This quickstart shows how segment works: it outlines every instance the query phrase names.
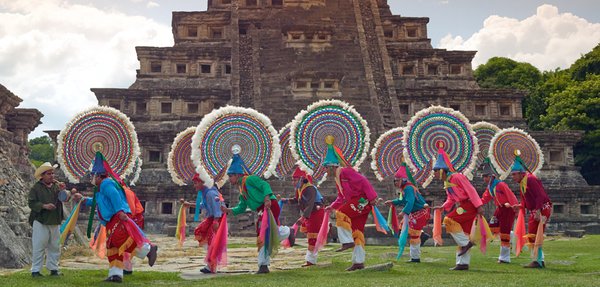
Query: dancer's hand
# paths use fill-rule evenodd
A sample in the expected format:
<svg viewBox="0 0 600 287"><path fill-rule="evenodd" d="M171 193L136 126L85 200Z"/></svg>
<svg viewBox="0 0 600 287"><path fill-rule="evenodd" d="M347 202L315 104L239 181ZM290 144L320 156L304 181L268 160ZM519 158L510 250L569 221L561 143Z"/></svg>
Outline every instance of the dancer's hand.
<svg viewBox="0 0 600 287"><path fill-rule="evenodd" d="M129 219L129 218L126 213L125 213L121 211L121 212L118 213L119 219L119 220L125 222L123 221L128 221Z"/></svg>
<svg viewBox="0 0 600 287"><path fill-rule="evenodd" d="M332 210L332 207L330 206L326 206L324 210L328 212Z"/></svg>
<svg viewBox="0 0 600 287"><path fill-rule="evenodd" d="M225 206L221 205L220 208L223 214L224 213L229 213L230 210L232 210L228 208Z"/></svg>
<svg viewBox="0 0 600 287"><path fill-rule="evenodd" d="M391 206L392 205L392 201L390 200L388 200L383 203L386 205Z"/></svg>
<svg viewBox="0 0 600 287"><path fill-rule="evenodd" d="M483 206L479 206L477 209L477 212L479 215L483 215L484 211Z"/></svg>
<svg viewBox="0 0 600 287"><path fill-rule="evenodd" d="M42 208L48 210L52 210L56 209L56 206L52 203L46 203L48 204L44 204L43 203Z"/></svg>
<svg viewBox="0 0 600 287"><path fill-rule="evenodd" d="M270 198L267 197L264 202L264 208L266 209L270 209L271 205L271 201Z"/></svg>
<svg viewBox="0 0 600 287"><path fill-rule="evenodd" d="M436 209L441 209L444 207L442 206L434 206L431 208L435 210Z"/></svg>
<svg viewBox="0 0 600 287"><path fill-rule="evenodd" d="M78 193L73 193L75 194L72 194L71 198L72 198L74 202L79 202L82 198L83 197L82 194Z"/></svg>

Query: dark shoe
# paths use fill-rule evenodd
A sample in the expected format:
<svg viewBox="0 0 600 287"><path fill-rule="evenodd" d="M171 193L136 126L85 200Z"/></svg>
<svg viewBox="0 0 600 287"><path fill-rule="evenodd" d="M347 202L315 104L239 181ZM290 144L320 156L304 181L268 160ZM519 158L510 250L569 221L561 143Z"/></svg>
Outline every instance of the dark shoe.
<svg viewBox="0 0 600 287"><path fill-rule="evenodd" d="M365 268L364 263L356 263L354 264L345 270L348 271L353 271L363 269Z"/></svg>
<svg viewBox="0 0 600 287"><path fill-rule="evenodd" d="M420 263L421 262L420 259L412 259L408 261L406 262L408 263Z"/></svg>
<svg viewBox="0 0 600 287"><path fill-rule="evenodd" d="M305 264L301 265L301 267L308 267L316 265L317 264L314 264L310 262L307 261Z"/></svg>
<svg viewBox="0 0 600 287"><path fill-rule="evenodd" d="M354 247L356 245L353 243L343 243L341 247L334 252L340 252Z"/></svg>
<svg viewBox="0 0 600 287"><path fill-rule="evenodd" d="M502 260L498 260L498 262L496 263L501 264L509 264L510 262Z"/></svg>
<svg viewBox="0 0 600 287"><path fill-rule="evenodd" d="M132 275L133 273L133 271L125 270L123 270L123 274L126 275Z"/></svg>
<svg viewBox="0 0 600 287"><path fill-rule="evenodd" d="M43 277L43 275L39 272L33 272L31 273L32 277L36 278L34 277Z"/></svg>
<svg viewBox="0 0 600 287"><path fill-rule="evenodd" d="M523 266L525 268L544 268L545 266L545 265L543 262L541 266L537 261L533 261L527 265Z"/></svg>
<svg viewBox="0 0 600 287"><path fill-rule="evenodd" d="M206 267L205 267L201 269L200 268L200 272L206 274L211 274L212 272L211 270Z"/></svg>
<svg viewBox="0 0 600 287"><path fill-rule="evenodd" d="M111 276L105 279L104 282L111 282L118 283L122 283L122 278L120 276L114 275L112 276Z"/></svg>
<svg viewBox="0 0 600 287"><path fill-rule="evenodd" d="M58 272L60 271L56 270L51 270L50 273L51 276L61 276L62 274Z"/></svg>
<svg viewBox="0 0 600 287"><path fill-rule="evenodd" d="M422 232L420 236L421 243L420 244L421 247L424 246L425 242L431 237L428 233Z"/></svg>
<svg viewBox="0 0 600 287"><path fill-rule="evenodd" d="M470 248L474 246L474 244L473 243L469 241L467 245L461 247L461 251L458 254L458 256L461 256L468 252Z"/></svg>
<svg viewBox="0 0 600 287"><path fill-rule="evenodd" d="M449 269L449 270L454 271L458 271L469 270L469 265L465 264L458 264L454 267Z"/></svg>
<svg viewBox="0 0 600 287"><path fill-rule="evenodd" d="M151 268L154 265L157 258L157 252L158 246L156 245L152 245L150 250L148 254L147 253L148 263Z"/></svg>
<svg viewBox="0 0 600 287"><path fill-rule="evenodd" d="M265 274L270 272L267 265L260 265L259 270L254 274Z"/></svg>
<svg viewBox="0 0 600 287"><path fill-rule="evenodd" d="M295 235L293 230L290 230L290 233L288 237L290 247L293 247L295 244Z"/></svg>

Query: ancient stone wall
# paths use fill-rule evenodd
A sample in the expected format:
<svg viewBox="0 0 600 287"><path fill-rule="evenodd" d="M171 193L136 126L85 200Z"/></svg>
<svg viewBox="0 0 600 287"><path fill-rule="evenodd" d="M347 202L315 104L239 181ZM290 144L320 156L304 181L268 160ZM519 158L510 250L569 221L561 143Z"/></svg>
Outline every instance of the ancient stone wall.
<svg viewBox="0 0 600 287"><path fill-rule="evenodd" d="M0 267L11 268L20 268L29 263L31 255L31 228L28 221L30 211L27 199L29 190L34 182L34 169L28 159L29 151L27 147L27 139L29 134L40 122L42 115L39 111L32 109L19 109L15 108L22 100L0 84L0 142L0 259Z"/></svg>

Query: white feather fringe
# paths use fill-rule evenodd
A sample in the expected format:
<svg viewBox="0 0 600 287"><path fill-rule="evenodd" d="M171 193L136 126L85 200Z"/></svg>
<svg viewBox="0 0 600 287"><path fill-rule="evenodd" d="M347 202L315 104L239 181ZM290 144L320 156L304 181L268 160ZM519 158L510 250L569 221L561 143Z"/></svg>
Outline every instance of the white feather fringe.
<svg viewBox="0 0 600 287"><path fill-rule="evenodd" d="M125 169L120 173L120 177L124 178L132 172L135 166L136 159L140 157L140 149L136 132L134 126L126 115L120 111L111 107L103 106L96 106L87 109L75 115L66 125L57 138L57 159L60 164L61 168L71 183L79 183L79 178L75 175L70 173L66 166L68 165L65 159L63 148L66 139L64 138L69 130L72 128L75 123L95 113L103 113L108 114L120 119L125 124L127 131L131 137L133 150L133 154L130 161L126 165Z"/></svg>
<svg viewBox="0 0 600 287"><path fill-rule="evenodd" d="M389 130L381 135L376 141L371 151L371 168L379 181L383 181L384 177L382 173L379 169L377 165L378 160L385 161L386 159L377 158L377 154L381 146L382 142L393 134L399 132L403 134L405 129L402 127L398 127ZM404 148L399 152L403 153Z"/></svg>
<svg viewBox="0 0 600 287"><path fill-rule="evenodd" d="M289 145L293 156L297 163L299 168L311 175L315 174L313 168L305 164L300 157L295 145L297 128L308 113L317 108L331 105L338 106L354 115L359 121L365 132L364 148L360 151L360 155L355 162L350 162L356 170L360 166L365 159L368 153L370 145L370 131L367 123L359 113L354 108L354 107L345 102L338 100L329 99L327 100L321 100L312 104L297 114L292 122L290 129L290 140Z"/></svg>
<svg viewBox="0 0 600 287"><path fill-rule="evenodd" d="M510 165L506 170L501 167L494 155L495 146L497 141L501 137L505 134L511 132L519 133L525 136L525 138L533 144L535 148L535 155L533 155L533 158L537 158L539 162L536 169L531 172L536 175L543 166L544 162L544 156L542 151L539 145L535 139L531 135L524 131L520 129L512 127L512 128L503 129L496 133L492 139L490 143L488 154L490 161L494 167L500 174L501 179L503 180L508 177L511 171Z"/></svg>
<svg viewBox="0 0 600 287"><path fill-rule="evenodd" d="M185 183L186 179L182 179L175 170L175 160L174 155L175 157L174 151L180 144L183 139L191 134L193 135L196 130L196 126L192 126L178 133L174 139L173 143L172 143L170 151L168 155L167 163L168 171L170 174L173 182L180 186L188 185Z"/></svg>

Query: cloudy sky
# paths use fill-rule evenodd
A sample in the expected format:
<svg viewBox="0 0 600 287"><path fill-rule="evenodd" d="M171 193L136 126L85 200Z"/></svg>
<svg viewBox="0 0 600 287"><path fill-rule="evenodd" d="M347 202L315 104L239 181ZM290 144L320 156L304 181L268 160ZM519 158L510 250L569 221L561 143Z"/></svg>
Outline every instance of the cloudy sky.
<svg viewBox="0 0 600 287"><path fill-rule="evenodd" d="M134 46L172 46L171 11L204 11L207 0L0 0L0 83L24 100L19 107L36 108L44 113L43 122L30 137L44 136L43 130L61 129L73 115L85 108L98 103L89 88L126 88L135 81L135 70L139 67ZM501 0L388 0L394 14L413 17L429 17L428 33L434 47L452 50L478 50L473 63L474 68L491 57L500 56L531 63L542 70L565 68L600 42L600 0Z"/></svg>

